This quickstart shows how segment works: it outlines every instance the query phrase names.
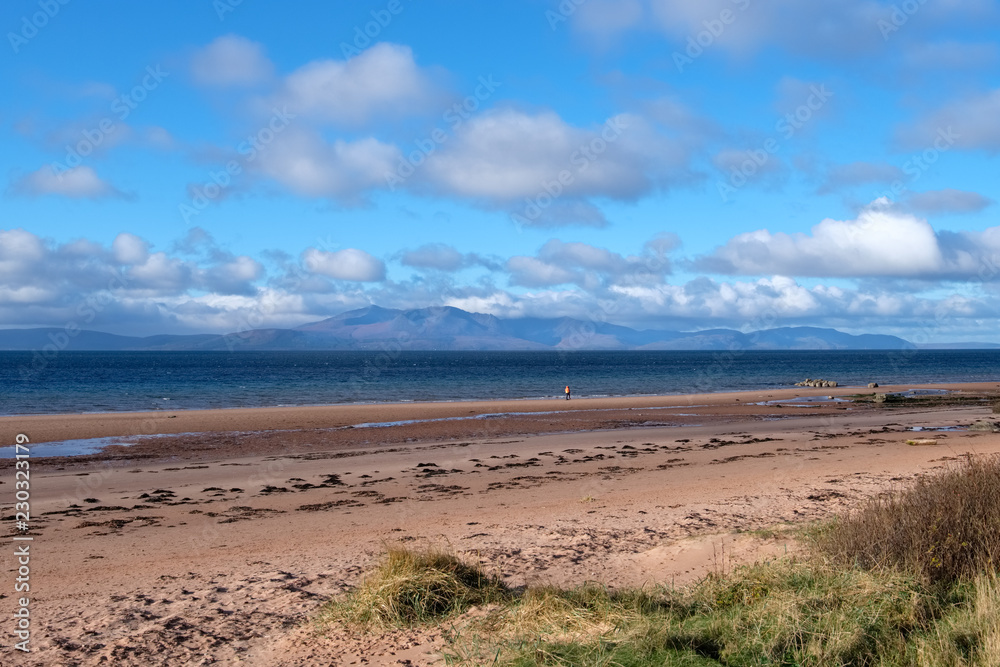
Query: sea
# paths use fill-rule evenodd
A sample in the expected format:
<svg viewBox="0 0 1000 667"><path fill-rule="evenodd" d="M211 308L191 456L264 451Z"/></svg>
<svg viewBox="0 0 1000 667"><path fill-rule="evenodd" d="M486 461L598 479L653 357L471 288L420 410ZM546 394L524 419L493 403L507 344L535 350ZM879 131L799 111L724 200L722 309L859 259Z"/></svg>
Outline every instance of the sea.
<svg viewBox="0 0 1000 667"><path fill-rule="evenodd" d="M386 351L365 352L319 351L217 352L61 352L46 357L36 352L0 351L0 415L77 413L432 401L561 398L568 384L574 397L638 396L782 388L807 378L835 380L843 386L865 387L869 382L888 384L1000 381L1000 350L777 351L545 351L534 352Z"/></svg>

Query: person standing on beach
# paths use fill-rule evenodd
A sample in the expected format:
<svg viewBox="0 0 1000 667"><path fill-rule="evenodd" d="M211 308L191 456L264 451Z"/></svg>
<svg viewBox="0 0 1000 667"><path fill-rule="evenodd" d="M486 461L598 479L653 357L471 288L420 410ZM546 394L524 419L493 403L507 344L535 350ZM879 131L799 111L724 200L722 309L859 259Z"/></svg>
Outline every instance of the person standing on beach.
<svg viewBox="0 0 1000 667"><path fill-rule="evenodd" d="M565 394L566 400L570 400L571 390L570 392L570 387L567 385L565 388Z"/></svg>

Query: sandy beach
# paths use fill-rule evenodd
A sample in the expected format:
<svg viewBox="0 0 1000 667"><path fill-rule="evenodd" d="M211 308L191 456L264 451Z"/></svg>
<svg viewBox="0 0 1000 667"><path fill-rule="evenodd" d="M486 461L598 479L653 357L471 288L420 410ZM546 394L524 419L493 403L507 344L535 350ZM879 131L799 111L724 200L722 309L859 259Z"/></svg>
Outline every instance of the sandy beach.
<svg viewBox="0 0 1000 667"><path fill-rule="evenodd" d="M433 631L416 630L375 637L334 630L319 635L310 621L327 599L349 589L389 543L436 544L482 560L512 584L601 582L613 586L690 582L713 570L795 551L796 543L758 529L820 520L969 453L1000 453L1000 434L965 430L975 419L988 418L1000 384L926 386L970 399L959 404L926 406L862 404L826 399L858 393L858 388L808 389L641 398L336 406L242 410L2 417L0 427L5 445L24 432L34 444L71 439L155 435L87 456L32 459L31 652L13 657L16 665L152 664L349 665L436 665L443 639ZM13 535L13 460L1 460L0 489L7 535ZM17 574L13 548L3 549L2 565L8 582ZM12 584L0 590L4 610L13 610ZM914 437L934 439L934 445L907 445ZM890 392L918 388L908 386L878 388Z"/></svg>

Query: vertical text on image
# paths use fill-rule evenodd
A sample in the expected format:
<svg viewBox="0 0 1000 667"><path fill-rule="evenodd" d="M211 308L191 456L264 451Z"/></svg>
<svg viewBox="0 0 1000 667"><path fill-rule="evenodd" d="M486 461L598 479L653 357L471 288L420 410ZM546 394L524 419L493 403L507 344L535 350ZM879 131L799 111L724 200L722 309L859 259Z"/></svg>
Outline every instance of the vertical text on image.
<svg viewBox="0 0 1000 667"><path fill-rule="evenodd" d="M21 534L13 536L14 548L14 555L17 565L14 587L15 594L23 594L16 599L16 609L13 614L14 620L13 634L19 641L14 644L15 649L24 652L29 652L31 616L30 611L30 598L23 595L30 592L30 542L34 539L30 536ZM30 450L28 446L31 440L23 432L15 437L15 516L17 529L23 533L27 532L30 519Z"/></svg>

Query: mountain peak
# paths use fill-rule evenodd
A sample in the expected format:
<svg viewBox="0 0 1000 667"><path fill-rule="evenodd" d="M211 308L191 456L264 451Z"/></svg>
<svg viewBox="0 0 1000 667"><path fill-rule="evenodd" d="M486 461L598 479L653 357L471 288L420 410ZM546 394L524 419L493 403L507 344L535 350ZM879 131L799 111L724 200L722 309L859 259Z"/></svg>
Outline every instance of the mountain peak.
<svg viewBox="0 0 1000 667"><path fill-rule="evenodd" d="M812 327L784 327L747 333L728 329L716 329L691 332L650 329L641 331L620 325L579 320L570 317L502 319L489 314L473 313L451 306L440 306L402 310L370 305L291 329L262 329L233 335L163 336L139 338L82 331L69 349L143 350L158 349L187 350L377 350L381 349L440 350L819 350L828 349L914 349L912 344L898 337L873 334L854 335L831 329ZM0 349L40 349L49 342L52 329L0 330Z"/></svg>

